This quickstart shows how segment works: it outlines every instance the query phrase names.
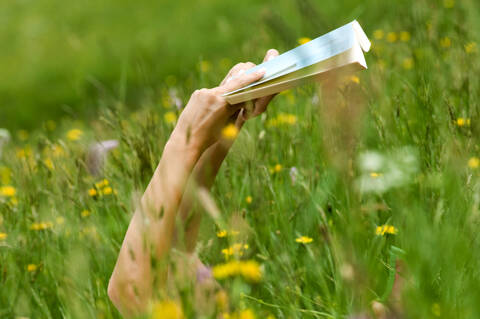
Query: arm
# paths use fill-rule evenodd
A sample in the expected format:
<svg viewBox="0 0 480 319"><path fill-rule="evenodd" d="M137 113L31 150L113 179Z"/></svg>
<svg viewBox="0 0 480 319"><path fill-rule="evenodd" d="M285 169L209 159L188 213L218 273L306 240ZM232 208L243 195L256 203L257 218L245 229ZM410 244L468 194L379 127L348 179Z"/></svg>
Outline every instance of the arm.
<svg viewBox="0 0 480 319"><path fill-rule="evenodd" d="M182 219L182 223L184 226L184 243L179 243L176 237L174 246L184 245L184 249L190 254L194 251L198 235L198 232L201 220L201 209L195 202L195 187L210 189L222 164L234 141L233 139L222 139L213 145L203 153L200 159L197 163L188 181L186 189L179 208L179 215ZM238 130L241 129L246 120L257 116L264 112L274 95L256 99L253 110L248 113L244 108L245 104L241 105L242 109L231 118ZM240 63L233 67L229 73L221 83L222 86L232 77L243 71L254 66L254 63ZM270 48L267 52L263 61L267 61L279 55L278 51Z"/></svg>
<svg viewBox="0 0 480 319"><path fill-rule="evenodd" d="M228 105L221 95L226 92L242 87L263 77L264 71L240 76L219 87L212 89L204 89L195 91L179 118L178 122L168 141L165 146L161 159L133 217L126 233L119 255L108 286L108 294L114 304L124 316L133 316L141 314L145 311L152 296L152 291L156 282L162 285L166 274L164 264L171 245L171 240L175 225L176 214L188 179L195 165L203 152L218 140L221 131L231 116L240 109L241 105ZM160 265L159 269L153 268L151 264Z"/></svg>

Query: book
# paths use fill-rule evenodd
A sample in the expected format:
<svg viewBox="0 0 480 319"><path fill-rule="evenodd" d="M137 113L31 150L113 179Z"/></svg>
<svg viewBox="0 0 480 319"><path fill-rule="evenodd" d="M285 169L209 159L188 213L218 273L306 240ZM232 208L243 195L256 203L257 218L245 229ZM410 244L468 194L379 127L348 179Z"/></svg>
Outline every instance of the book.
<svg viewBox="0 0 480 319"><path fill-rule="evenodd" d="M355 20L347 24L282 54L269 61L260 64L246 71L247 74L262 68L266 69L265 75L258 81L234 91L228 92L223 95L229 104L235 104L277 93L307 83L324 80L332 76L345 75L368 68L363 52L368 52L372 45L358 22Z"/></svg>

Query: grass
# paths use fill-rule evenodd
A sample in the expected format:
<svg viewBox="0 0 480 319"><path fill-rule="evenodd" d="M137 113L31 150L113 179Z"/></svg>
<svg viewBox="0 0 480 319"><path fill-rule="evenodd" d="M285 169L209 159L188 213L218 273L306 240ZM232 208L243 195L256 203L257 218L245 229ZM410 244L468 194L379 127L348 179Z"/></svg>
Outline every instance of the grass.
<svg viewBox="0 0 480 319"><path fill-rule="evenodd" d="M480 255L478 235L480 175L479 156L479 63L478 4L472 1L416 1L407 6L394 5L400 18L394 19L392 10L379 20L360 19L374 45L367 57L369 69L343 81L338 88L321 90L318 86L306 86L278 95L266 114L246 124L222 167L211 194L223 218L219 221L205 213L197 251L207 265L220 265L226 261L222 250L237 243L248 244L242 256L231 256L229 260L255 261L261 268L261 281L236 276L219 280L228 295L229 311L242 318L359 318L363 315L378 319L388 307L388 318L474 318L480 315ZM229 66L218 54L187 76L177 75L137 94L118 91L95 97L99 116L84 122L73 117L53 118L31 131L19 131L3 151L0 163L0 318L120 318L105 292L138 193L142 192L160 158L163 146L173 128L172 115L180 113L170 96L174 90L184 104L194 87L212 86ZM214 298L198 302L191 282L177 278L176 290L169 291L187 318L214 318L222 310ZM86 150L92 142L114 138L121 143L108 157L103 175L94 177L87 172ZM383 5L372 2L358 13L363 17L381 17ZM270 37L267 33L251 38L250 47L241 52L260 55L257 40ZM169 303L159 303L164 318L176 308ZM218 231L238 228L240 235L217 236ZM93 98L85 92L78 96L82 102ZM392 290L391 285L395 267L399 275ZM102 69L97 62L82 71ZM293 32L293 38L308 34L308 25L301 34ZM399 262L391 261L391 251L395 252ZM302 235L313 241L296 242ZM286 1L277 10L289 10ZM270 40L287 46L288 40ZM340 12L334 5L324 11ZM133 91L144 83L139 80ZM279 24L266 21L278 29ZM111 65L105 69L119 70Z"/></svg>

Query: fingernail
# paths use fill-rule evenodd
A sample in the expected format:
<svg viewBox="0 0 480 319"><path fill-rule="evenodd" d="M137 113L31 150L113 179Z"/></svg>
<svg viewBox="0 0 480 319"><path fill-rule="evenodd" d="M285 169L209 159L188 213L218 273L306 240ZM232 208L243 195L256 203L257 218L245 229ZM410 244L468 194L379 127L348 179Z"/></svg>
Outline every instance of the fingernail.
<svg viewBox="0 0 480 319"><path fill-rule="evenodd" d="M268 49L267 55L268 53L267 61L269 61L276 57L277 55L278 57L278 51L274 49L270 49L269 51Z"/></svg>

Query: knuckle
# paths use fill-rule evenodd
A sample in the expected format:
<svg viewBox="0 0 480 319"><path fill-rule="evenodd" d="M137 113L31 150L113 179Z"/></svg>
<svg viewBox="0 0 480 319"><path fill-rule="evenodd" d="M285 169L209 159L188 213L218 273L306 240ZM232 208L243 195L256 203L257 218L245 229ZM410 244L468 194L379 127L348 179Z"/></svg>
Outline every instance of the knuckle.
<svg viewBox="0 0 480 319"><path fill-rule="evenodd" d="M275 49L272 48L268 50L267 53L269 55L278 55L278 51Z"/></svg>
<svg viewBox="0 0 480 319"><path fill-rule="evenodd" d="M192 97L199 97L201 93L199 92L202 90L198 89L196 90L192 93Z"/></svg>
<svg viewBox="0 0 480 319"><path fill-rule="evenodd" d="M202 95L205 100L209 103L213 103L216 102L217 98L217 95L215 91L211 89L203 89Z"/></svg>
<svg viewBox="0 0 480 319"><path fill-rule="evenodd" d="M197 99L201 101L208 101L210 97L209 97L210 95L209 90L205 88L201 88L203 89L198 89L193 92L192 96Z"/></svg>
<svg viewBox="0 0 480 319"><path fill-rule="evenodd" d="M206 97L208 94L208 89L204 88L198 90L198 95L201 97Z"/></svg>
<svg viewBox="0 0 480 319"><path fill-rule="evenodd" d="M236 70L241 69L244 63L237 63L232 69L232 70Z"/></svg>

